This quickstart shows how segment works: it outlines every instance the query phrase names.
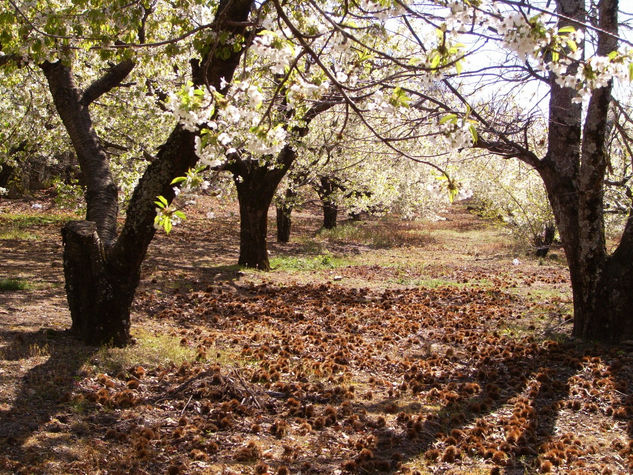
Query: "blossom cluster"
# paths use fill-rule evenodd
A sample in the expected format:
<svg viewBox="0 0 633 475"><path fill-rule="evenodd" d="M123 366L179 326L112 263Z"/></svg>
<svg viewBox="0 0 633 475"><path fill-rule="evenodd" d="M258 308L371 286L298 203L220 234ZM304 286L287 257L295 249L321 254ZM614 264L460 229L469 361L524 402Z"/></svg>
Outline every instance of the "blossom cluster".
<svg viewBox="0 0 633 475"><path fill-rule="evenodd" d="M199 131L201 125L207 121L214 112L214 102L209 93L216 92L214 87L210 85L208 90L194 87L193 83L189 82L176 93L171 92L168 97L167 104L168 110L186 130L193 132Z"/></svg>
<svg viewBox="0 0 633 475"><path fill-rule="evenodd" d="M326 94L330 87L329 81L323 81L318 84L306 81L300 76L294 80L293 84L289 87L287 95L288 105L290 108L294 108L298 105L303 103L307 100L317 100L321 97Z"/></svg>
<svg viewBox="0 0 633 475"><path fill-rule="evenodd" d="M439 129L444 140L448 142L451 148L455 150L472 147L475 141L474 125L469 120L462 118L454 118L456 119L439 124Z"/></svg>
<svg viewBox="0 0 633 475"><path fill-rule="evenodd" d="M575 89L578 95L575 101L581 102L590 96L592 90L603 87L614 78L622 80L631 79L633 68L626 63L631 61L633 54L613 52L607 56L594 55L585 60L582 59L585 39L583 31L569 26L558 29L554 26L557 22L555 18L548 18L545 13L529 18L522 12L501 11L493 2L486 0L479 2L477 8L468 7L467 2L455 0L447 3L450 13L446 16L445 23L446 30L458 33L467 31L475 25L497 32L503 47L517 54L520 59L535 61L534 67L540 71L554 73L558 85Z"/></svg>
<svg viewBox="0 0 633 475"><path fill-rule="evenodd" d="M295 52L293 46L287 41L283 42L279 39L277 34L271 31L265 30L253 40L252 50L255 55L259 56L260 59L267 64L273 74L284 74L287 67L295 56Z"/></svg>
<svg viewBox="0 0 633 475"><path fill-rule="evenodd" d="M630 75L629 69L622 61L616 62L607 57L597 55L590 58L581 65L578 72L574 77L570 75L564 78L565 84L577 88L579 97L573 100L579 102L589 97L592 90L604 87L614 78L624 81L628 79ZM576 83L570 85L573 80Z"/></svg>

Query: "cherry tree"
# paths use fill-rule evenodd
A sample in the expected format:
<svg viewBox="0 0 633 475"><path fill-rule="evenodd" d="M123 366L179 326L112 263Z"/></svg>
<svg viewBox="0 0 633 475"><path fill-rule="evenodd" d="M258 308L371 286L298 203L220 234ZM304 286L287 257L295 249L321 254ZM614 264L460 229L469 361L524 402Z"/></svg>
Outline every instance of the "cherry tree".
<svg viewBox="0 0 633 475"><path fill-rule="evenodd" d="M152 83L167 57L179 51L178 40L192 39L182 51L189 54L191 87L183 86L180 103L191 104L191 98L186 94L193 88L210 90L220 104L242 55L253 3L249 1L223 1L214 9L205 8L203 3L191 2L189 10L158 2L150 4L86 2L49 2L45 8L11 2L1 12L3 67L37 67L42 70L58 114L70 138L86 180L87 220L68 223L63 229L66 290L73 323L71 330L86 342L124 344L129 340L130 307L140 276L140 267L155 232L156 196L162 196L168 206L175 194L171 180L184 174L197 163L196 144L202 126L178 122L158 149L135 188L126 211L126 220L121 230L117 229L118 191L105 145L93 123L93 111L99 100L115 89L121 87L140 62L148 66L140 80L147 89L136 93L143 96L155 87ZM88 69L78 69L86 53L94 63ZM77 71L87 71L86 85L81 85ZM184 67L174 61L169 67ZM183 15L183 11L200 15Z"/></svg>
<svg viewBox="0 0 633 475"><path fill-rule="evenodd" d="M10 0L1 7L0 66L40 68L87 180L87 221L70 223L64 229L66 282L74 329L85 341L126 343L129 333L129 308L139 279L140 267L157 225L167 228L181 216L172 203L177 187L194 180L196 164L232 171L245 214L253 215L253 229L243 229L245 235L260 236L265 218L252 197L265 196L266 209L277 185L294 159L313 119L340 100L385 148L438 171L451 194L458 192L456 180L426 152L405 146L429 135L453 149L480 148L509 159L518 159L538 172L545 185L570 268L574 299L576 336L612 341L633 336L629 312L632 302L633 219L630 212L617 250L607 253L604 229L605 181L614 182L606 149L613 82L632 76L631 50L618 49L618 34L618 0L600 0L595 6L582 0L558 0L550 6L506 1L328 2L317 0L290 4L228 0L212 6L197 0L171 2L50 2L44 7ZM169 114L167 132L147 130L160 143L132 193L122 229L117 229L119 195L103 133L113 127L98 127L95 112L107 97L117 104L117 94L132 87L138 96L134 100ZM265 244L245 247L242 263L266 268ZM547 117L547 138L535 147L529 132L539 115ZM528 104L517 116L517 94L543 94L548 103ZM629 135L620 133L623 143L629 144ZM177 77L164 79L173 71Z"/></svg>

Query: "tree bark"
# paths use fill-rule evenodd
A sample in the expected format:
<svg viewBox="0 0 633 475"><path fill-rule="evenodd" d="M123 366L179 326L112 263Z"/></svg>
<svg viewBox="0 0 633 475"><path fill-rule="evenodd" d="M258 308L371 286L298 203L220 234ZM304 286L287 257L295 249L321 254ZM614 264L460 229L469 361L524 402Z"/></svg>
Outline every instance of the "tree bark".
<svg viewBox="0 0 633 475"><path fill-rule="evenodd" d="M250 157L240 158L237 154L225 168L233 173L240 207L240 255L237 264L266 271L270 270L267 248L266 236L267 232L267 213L277 187L296 159L297 153L290 143L285 145L271 164L266 163L262 164ZM322 100L310 108L303 118L304 125L290 131L301 138L308 133L308 127L311 121L319 114L334 106L337 102L333 100Z"/></svg>
<svg viewBox="0 0 633 475"><path fill-rule="evenodd" d="M338 206L334 200L333 196L337 188L341 188L336 183L336 182L328 177L323 176L319 178L319 182L316 186L316 190L322 203L323 215L323 227L326 229L333 229L337 224Z"/></svg>
<svg viewBox="0 0 633 475"><path fill-rule="evenodd" d="M633 219L633 209L629 209L629 218L617 249L611 255L607 252L604 225L604 189L608 159L606 150L612 83L593 91L584 118L581 104L574 102L576 91L571 88L562 88L556 82L556 74L549 73L550 93L547 154L541 159L517 142L512 142L507 136L498 141L480 140L478 146L503 155L517 157L537 170L545 185L569 267L574 303L574 320L573 335L584 340L597 340L610 343L633 338ZM596 55L605 56L618 48L618 0L599 0ZM558 27L570 26L581 28L589 21L584 0L555 0L559 17ZM575 74L579 65L569 67L567 74Z"/></svg>
<svg viewBox="0 0 633 475"><path fill-rule="evenodd" d="M277 240L279 243L288 243L290 239L291 229L291 215L294 205L294 199L298 193L289 187L287 188L283 198L280 198L276 205Z"/></svg>
<svg viewBox="0 0 633 475"><path fill-rule="evenodd" d="M232 166L240 210L240 251L238 264L247 267L255 268L265 271L270 270L267 247L267 219L268 211L277 187L296 158L296 152L290 145L286 145L277 157L278 167L268 167L253 160L238 160Z"/></svg>
<svg viewBox="0 0 633 475"><path fill-rule="evenodd" d="M238 264L247 267L255 268L266 271L270 270L270 265L268 256L266 234L267 236L267 217L270 200L268 203L262 202L256 193L248 192L238 193L240 209L240 251Z"/></svg>
<svg viewBox="0 0 633 475"><path fill-rule="evenodd" d="M126 344L129 338L130 320L129 310L140 276L137 268L131 274L119 275L109 269L105 249L98 234L96 224L90 221L71 221L64 226L62 230L64 249L63 263L66 280L66 292L72 320L71 332L88 344L101 344L106 343L119 346Z"/></svg>
<svg viewBox="0 0 633 475"><path fill-rule="evenodd" d="M132 70L134 63L130 61L123 62L124 67L117 68L118 75L107 74L88 87L89 97L80 91L75 84L71 68L60 61L43 63L41 67L47 79L50 91L58 113L70 138L86 182L86 201L87 207L86 220L95 222L101 240L106 246L116 239L116 231L118 211L118 190L111 173L108 156L101 145L92 124L89 105L100 96L118 85ZM99 87L94 86L98 83Z"/></svg>

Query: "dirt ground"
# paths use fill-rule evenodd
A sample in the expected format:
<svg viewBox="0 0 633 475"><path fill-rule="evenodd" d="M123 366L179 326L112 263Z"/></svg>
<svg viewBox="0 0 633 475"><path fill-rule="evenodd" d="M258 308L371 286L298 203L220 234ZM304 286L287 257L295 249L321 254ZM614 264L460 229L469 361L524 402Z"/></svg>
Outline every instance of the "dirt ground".
<svg viewBox="0 0 633 475"><path fill-rule="evenodd" d="M206 218L206 208L189 211L189 219L167 236L160 234L151 245L131 315L135 344L126 349L86 347L66 334L71 319L65 303L59 228L69 216L50 208L49 202L0 201L0 298L0 473L306 473L633 473L633 352L626 346L607 348L570 339L571 301L567 273L558 250L546 259L531 258L515 245L506 230L477 218L462 205L453 207L440 222L402 222L387 218L344 224L335 232L319 232L318 209L295 213L291 244L275 244L272 223L269 236L272 273L237 268L238 220L234 210L216 207L214 218Z"/></svg>

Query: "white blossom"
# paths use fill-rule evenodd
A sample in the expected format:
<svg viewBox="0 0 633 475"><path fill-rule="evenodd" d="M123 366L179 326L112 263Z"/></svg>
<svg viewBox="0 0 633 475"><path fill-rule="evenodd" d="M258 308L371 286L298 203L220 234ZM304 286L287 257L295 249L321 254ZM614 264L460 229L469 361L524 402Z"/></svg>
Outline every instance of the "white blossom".
<svg viewBox="0 0 633 475"><path fill-rule="evenodd" d="M224 132L222 132L219 136L218 134L217 140L221 145L225 146L229 144L233 139L228 133Z"/></svg>

